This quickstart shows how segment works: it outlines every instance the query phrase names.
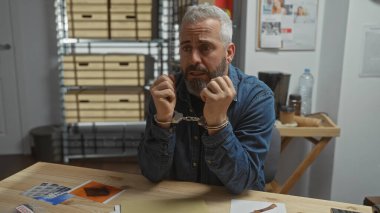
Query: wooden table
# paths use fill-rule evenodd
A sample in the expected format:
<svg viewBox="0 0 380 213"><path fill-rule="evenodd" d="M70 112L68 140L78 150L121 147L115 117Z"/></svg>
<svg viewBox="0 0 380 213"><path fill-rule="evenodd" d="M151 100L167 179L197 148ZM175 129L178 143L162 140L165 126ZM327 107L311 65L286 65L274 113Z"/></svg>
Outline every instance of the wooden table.
<svg viewBox="0 0 380 213"><path fill-rule="evenodd" d="M287 194L304 173L306 170L314 161L325 147L331 140L331 139L340 135L340 128L326 115L322 113L318 113L310 116L311 117L320 119L323 121L319 127L277 127L280 133L281 137L281 153L286 148L293 138L304 138L308 141L314 144L313 148L288 178L282 186L274 180L271 184L272 191L278 193Z"/></svg>
<svg viewBox="0 0 380 213"><path fill-rule="evenodd" d="M230 210L230 203L231 199L238 199L262 201L277 202L285 203L288 212L329 213L331 207L343 209L349 209L366 213L371 213L371 208L367 206L358 205L322 200L265 192L250 191L238 196L229 194L224 187L218 187L205 185L196 183L172 181L163 181L157 184L152 183L140 175L93 169L46 163L37 163L5 179L0 182L0 208L1 212L13 212L16 206L26 203L31 204L36 208L37 212L111 212L114 205L118 204L122 201L131 200L163 199L168 198L174 199L189 198L199 198L205 200L210 213L228 213ZM127 189L122 195L114 199L107 204L103 204L77 197L72 198L63 204L53 205L24 196L20 194L24 191L43 182L49 182L70 187L74 187L88 180L92 180Z"/></svg>

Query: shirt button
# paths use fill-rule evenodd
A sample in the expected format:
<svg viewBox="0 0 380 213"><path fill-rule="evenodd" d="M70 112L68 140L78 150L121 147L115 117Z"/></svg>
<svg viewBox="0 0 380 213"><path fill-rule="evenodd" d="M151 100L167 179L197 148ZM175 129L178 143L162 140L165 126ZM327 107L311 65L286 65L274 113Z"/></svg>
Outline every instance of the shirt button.
<svg viewBox="0 0 380 213"><path fill-rule="evenodd" d="M207 160L207 163L210 164L212 163L211 160Z"/></svg>
<svg viewBox="0 0 380 213"><path fill-rule="evenodd" d="M194 136L193 138L194 140L198 140L198 136Z"/></svg>
<svg viewBox="0 0 380 213"><path fill-rule="evenodd" d="M197 163L195 162L192 163L193 167L197 167Z"/></svg>

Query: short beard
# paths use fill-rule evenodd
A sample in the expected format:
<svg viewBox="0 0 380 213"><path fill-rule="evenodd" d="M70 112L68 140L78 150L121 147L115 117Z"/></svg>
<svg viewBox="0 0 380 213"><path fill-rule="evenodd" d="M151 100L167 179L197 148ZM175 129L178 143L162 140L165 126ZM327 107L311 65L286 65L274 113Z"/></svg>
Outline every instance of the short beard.
<svg viewBox="0 0 380 213"><path fill-rule="evenodd" d="M195 71L204 72L211 79L221 76L225 75L226 66L227 66L225 57L223 57L221 62L214 71L209 71L208 69L204 68L199 65L191 65L186 68L185 73L185 82L187 89L189 93L198 97L200 97L200 94L203 89L207 87L207 85L209 82L202 79L195 78L191 80L188 80L188 75L190 71Z"/></svg>

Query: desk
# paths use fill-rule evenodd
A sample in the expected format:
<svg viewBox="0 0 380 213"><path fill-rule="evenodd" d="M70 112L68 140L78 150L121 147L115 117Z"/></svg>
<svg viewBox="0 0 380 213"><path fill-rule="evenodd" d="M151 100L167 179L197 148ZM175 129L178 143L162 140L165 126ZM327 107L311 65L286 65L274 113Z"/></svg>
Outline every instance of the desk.
<svg viewBox="0 0 380 213"><path fill-rule="evenodd" d="M332 120L326 115L321 113L317 113L310 116L311 117L318 118L322 120L321 127L277 127L280 133L281 137L281 152L286 148L293 138L300 137L304 138L308 141L314 144L313 148L295 170L289 177L282 186L275 181L274 180L271 184L274 192L285 194L287 194L289 191L300 178L306 170L314 161L319 155L326 145L330 142L332 138L340 135L340 130Z"/></svg>
<svg viewBox="0 0 380 213"><path fill-rule="evenodd" d="M20 204L27 203L37 206L41 212L108 212L112 211L114 205L119 204L121 200L139 200L171 198L175 199L195 197L205 200L210 213L228 213L230 209L230 199L238 199L277 202L285 203L288 212L329 213L331 207L356 210L365 213L371 213L371 208L367 206L358 205L315 199L286 195L273 193L254 191L249 191L244 194L238 196L229 194L223 187L210 186L196 183L173 181L163 181L157 184L152 183L140 175L101 170L46 163L37 163L5 179L0 182L0 206L1 212L13 212L14 208ZM107 204L103 204L77 197L72 198L65 203L54 206L22 195L20 193L30 188L43 182L50 182L70 187L74 187L90 179L118 187L127 189L124 193Z"/></svg>

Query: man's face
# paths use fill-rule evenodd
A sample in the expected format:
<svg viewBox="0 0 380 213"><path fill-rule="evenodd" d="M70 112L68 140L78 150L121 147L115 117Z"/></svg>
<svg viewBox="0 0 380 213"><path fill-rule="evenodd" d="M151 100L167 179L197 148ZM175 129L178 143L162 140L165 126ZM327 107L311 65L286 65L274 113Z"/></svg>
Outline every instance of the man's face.
<svg viewBox="0 0 380 213"><path fill-rule="evenodd" d="M223 57L220 63L215 70L208 70L198 65L193 66L193 65L188 66L185 71L185 81L187 89L190 93L199 97L202 90L202 89L206 87L208 82L213 78L224 75L227 68L226 59L227 58ZM192 76L195 74L192 72L197 72L200 76L205 75L206 78L199 77L199 78Z"/></svg>
<svg viewBox="0 0 380 213"><path fill-rule="evenodd" d="M221 26L219 21L212 19L208 19L197 23L184 25L180 34L180 66L185 75L186 85L189 92L194 95L199 96L202 89L206 87L207 83L213 78L220 76L226 75L228 71L228 63L227 58L232 56L230 55L228 49L225 48L221 40L220 35Z"/></svg>

